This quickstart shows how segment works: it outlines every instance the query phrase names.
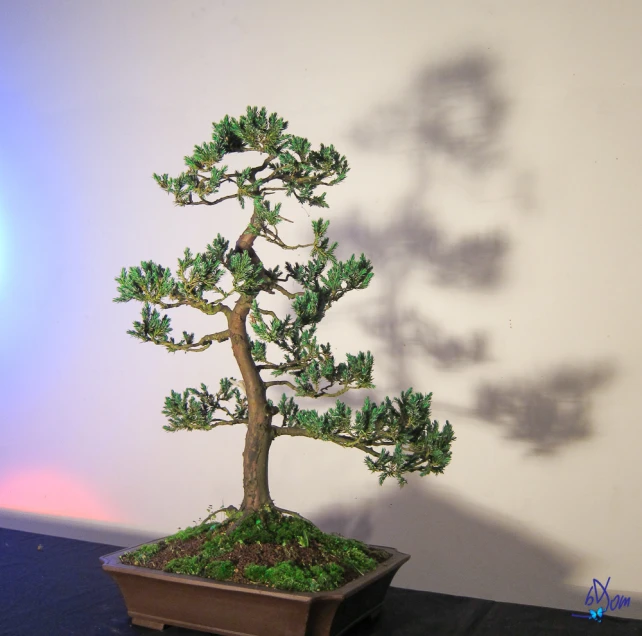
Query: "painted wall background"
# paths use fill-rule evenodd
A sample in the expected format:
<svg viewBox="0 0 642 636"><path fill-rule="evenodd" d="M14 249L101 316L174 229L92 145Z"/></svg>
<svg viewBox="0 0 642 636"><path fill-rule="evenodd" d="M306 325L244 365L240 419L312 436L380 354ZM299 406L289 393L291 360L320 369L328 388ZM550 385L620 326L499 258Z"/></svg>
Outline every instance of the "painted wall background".
<svg viewBox="0 0 642 636"><path fill-rule="evenodd" d="M141 306L113 304L119 270L148 259L173 267L186 246L201 251L219 232L234 240L247 219L234 202L209 209L176 208L150 177L153 172L178 174L193 145L209 139L212 122L262 104L289 120L291 132L334 145L348 157L352 170L342 186L328 190L331 237L339 241L341 258L363 251L373 260L376 275L368 291L354 292L333 309L319 331L340 354L370 349L375 357L375 400L410 387L434 394L434 418L452 421L457 434L452 464L443 476L379 487L358 453L310 440L280 439L272 447L270 480L275 501L316 520L322 528L412 553L395 586L581 610L592 577L611 580L609 591L633 597L626 615L642 617L640 480L638 403L642 370L639 185L642 78L639 68L642 7L638 2L478 0L474 2L230 2L152 1L95 3L29 0L3 3L0 27L0 344L1 348L0 525L119 544L172 532L203 516L208 505L239 503L244 429L237 427L204 433L165 433L161 411L166 394L228 375L234 361L226 343L201 354L174 355L126 336ZM193 312L171 313L175 333L225 328ZM293 241L307 238L308 212L289 201ZM359 407L366 393L357 391L345 401ZM264 249L267 262L279 252Z"/></svg>

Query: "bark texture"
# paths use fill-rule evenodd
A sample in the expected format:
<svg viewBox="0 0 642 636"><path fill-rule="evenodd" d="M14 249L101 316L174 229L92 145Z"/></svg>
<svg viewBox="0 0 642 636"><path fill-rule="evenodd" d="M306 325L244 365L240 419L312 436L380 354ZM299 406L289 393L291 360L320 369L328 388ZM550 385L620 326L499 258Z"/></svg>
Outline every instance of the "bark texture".
<svg viewBox="0 0 642 636"><path fill-rule="evenodd" d="M247 331L247 319L253 298L242 295L229 315L228 320L232 349L244 382L248 403L248 423L243 458L243 477L244 495L241 512L246 513L258 511L268 506L273 509L274 505L270 496L268 477L268 461L270 445L273 437L271 422L272 416L268 409L266 388L251 354L250 340ZM236 242L236 252L248 251L254 263L260 262L252 246L256 236L246 230ZM252 222L257 222L253 214Z"/></svg>

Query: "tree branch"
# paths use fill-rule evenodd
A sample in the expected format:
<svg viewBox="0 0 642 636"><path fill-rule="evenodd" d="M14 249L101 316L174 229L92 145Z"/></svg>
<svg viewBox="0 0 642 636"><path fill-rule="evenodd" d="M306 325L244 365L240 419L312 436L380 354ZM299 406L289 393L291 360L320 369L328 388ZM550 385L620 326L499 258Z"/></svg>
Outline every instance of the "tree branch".
<svg viewBox="0 0 642 636"><path fill-rule="evenodd" d="M265 315L269 315L276 319L278 319L278 318L277 314L273 311L259 308L260 313Z"/></svg>
<svg viewBox="0 0 642 636"><path fill-rule="evenodd" d="M294 246L289 246L284 243L276 230L273 231L266 227L264 227L263 230L267 236L265 235L262 237L267 241L271 243L275 244L284 249L295 250L309 247L313 247L316 243L298 245ZM282 219L287 221L292 222L287 219Z"/></svg>
<svg viewBox="0 0 642 636"><path fill-rule="evenodd" d="M356 389L360 387L351 387L346 385L340 390L333 393L328 393L327 390L333 385L332 383L317 393L307 393L303 394L297 393L297 397L319 398L320 397L337 397L352 389ZM278 386L286 386L296 391L301 391L300 387L295 386L292 382L285 380L280 380L276 381L269 381L265 383L265 387ZM280 368L287 366L287 362L283 365L264 365L258 368ZM296 364L300 367L304 367L304 364Z"/></svg>
<svg viewBox="0 0 642 636"><path fill-rule="evenodd" d="M257 173L267 168L270 162L278 157L275 155L269 155L261 165L252 169L250 172L250 181L254 183L256 180L255 178Z"/></svg>
<svg viewBox="0 0 642 636"><path fill-rule="evenodd" d="M339 435L334 435L325 437L326 440L347 448L356 448L368 454L378 457L381 455L371 448L359 442L353 438ZM307 429L299 427L281 427L272 425L272 430L274 437L285 435L292 436L300 436L315 439L320 439Z"/></svg>
<svg viewBox="0 0 642 636"><path fill-rule="evenodd" d="M228 425L245 424L249 423L247 419L235 419L231 420L213 419L212 421L214 424L210 428L214 428L220 425Z"/></svg>
<svg viewBox="0 0 642 636"><path fill-rule="evenodd" d="M198 177L201 181L210 181L211 177L211 174L198 174L205 169L198 169L194 176ZM220 183L221 184L228 182L233 183L237 183L231 178L235 176L234 173L226 173Z"/></svg>
<svg viewBox="0 0 642 636"><path fill-rule="evenodd" d="M352 389L355 389L359 387L351 387L347 385L344 385L344 388L334 393L329 393L325 392L333 385L330 385L318 393L311 395L301 396L304 397L312 397L316 398L323 397L337 397L343 394Z"/></svg>
<svg viewBox="0 0 642 636"><path fill-rule="evenodd" d="M153 305L157 305L164 309L169 309L182 306L190 306L199 310L208 315L215 315L221 312L228 316L232 309L220 302L211 303L205 300L200 301L198 298L196 303L188 299L173 303L166 303L162 301L149 299L146 301Z"/></svg>
<svg viewBox="0 0 642 636"><path fill-rule="evenodd" d="M269 287L278 291L292 300L299 296L303 296L305 292L290 292L281 286L275 283L274 283Z"/></svg>
<svg viewBox="0 0 642 636"><path fill-rule="evenodd" d="M280 380L278 381L269 381L264 383L267 389L268 388L274 386L286 386L294 390L298 389L295 385L290 382L286 380Z"/></svg>
<svg viewBox="0 0 642 636"><path fill-rule="evenodd" d="M194 282L191 280L188 281L184 273L184 268L181 267L178 272L178 276L182 282L186 292L185 297L188 298L192 297L196 299L197 305L201 304L200 300L197 295L194 294L194 288L199 284L198 280ZM225 292L217 286L213 286L212 289L207 291L214 291L222 297L213 303L209 303L208 301L203 301L208 307L212 304L222 304L222 301L232 295L235 291ZM221 263L225 269L230 270L225 263Z"/></svg>
<svg viewBox="0 0 642 636"><path fill-rule="evenodd" d="M226 200L238 197L238 193L234 193L236 194L227 195L219 198L213 201L209 201L200 197L200 195L197 195L201 200L197 202L193 201L189 201L191 205L214 205Z"/></svg>
<svg viewBox="0 0 642 636"><path fill-rule="evenodd" d="M207 349L212 345L213 341L224 342L230 338L230 334L229 329L217 333L205 335L196 343L182 345L173 343L169 341L155 340L151 340L156 344L164 346L170 351L174 352L180 350L196 352L201 352Z"/></svg>
<svg viewBox="0 0 642 636"><path fill-rule="evenodd" d="M296 362L284 363L278 364L268 362L265 364L257 365L257 370L278 369L293 369L306 367L304 363Z"/></svg>

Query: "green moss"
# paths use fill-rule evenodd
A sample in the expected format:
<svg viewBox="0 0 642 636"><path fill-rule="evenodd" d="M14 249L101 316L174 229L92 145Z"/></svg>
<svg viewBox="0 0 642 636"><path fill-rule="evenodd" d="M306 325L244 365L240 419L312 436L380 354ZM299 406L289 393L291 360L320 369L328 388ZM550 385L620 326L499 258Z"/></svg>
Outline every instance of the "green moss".
<svg viewBox="0 0 642 636"><path fill-rule="evenodd" d="M203 575L208 578L219 580L225 580L231 578L234 573L234 564L230 561L212 561L206 565L203 571Z"/></svg>
<svg viewBox="0 0 642 636"><path fill-rule="evenodd" d="M207 531L207 527L203 526L194 526L183 529L171 536L165 539L166 543L170 543L178 541L186 541Z"/></svg>
<svg viewBox="0 0 642 636"><path fill-rule="evenodd" d="M221 545L222 541L210 540L204 544L201 553L205 559L210 560L215 560L221 557L229 551L226 546Z"/></svg>
<svg viewBox="0 0 642 636"><path fill-rule="evenodd" d="M279 589L290 591L313 592L330 589L335 589L341 585L342 577L344 572L343 568L334 563L320 566L312 566L308 569L299 567L288 561L269 567L255 564L245 567L244 574L247 578L255 582Z"/></svg>
<svg viewBox="0 0 642 636"><path fill-rule="evenodd" d="M274 512L262 512L245 519L233 533L236 542L241 542L246 544L255 543L267 543L282 544L298 543L299 538L303 538L306 534L310 537L322 538L323 534L316 526L304 520L290 517L285 517Z"/></svg>
<svg viewBox="0 0 642 636"><path fill-rule="evenodd" d="M351 539L347 539L333 535L326 535L326 539L324 543L324 549L335 556L339 557L343 563L353 568L362 575L376 568L377 562L363 551L364 543Z"/></svg>
<svg viewBox="0 0 642 636"><path fill-rule="evenodd" d="M144 545L137 549L129 552L123 555L125 557L131 557L133 560L133 564L139 566L145 566L153 556L159 552L162 546L157 543L153 544Z"/></svg>
<svg viewBox="0 0 642 636"><path fill-rule="evenodd" d="M173 559L165 566L165 571L170 572L189 575L200 576L204 565L203 561L200 555L193 556Z"/></svg>
<svg viewBox="0 0 642 636"><path fill-rule="evenodd" d="M323 563L305 568L297 566L291 561L284 561L272 567L256 564L247 566L243 573L247 580L277 589L308 592L332 590L342 585L347 570L354 570L360 574L364 574L377 568L377 561L371 557L367 546L358 540L345 538L335 534L326 534L308 521L282 515L277 512L262 511L247 518L232 532L225 533L225 525L213 524L186 528L157 544L143 546L127 554L135 565L145 566L151 557L171 545L207 533L198 555L173 559L164 567L165 571L204 577L219 580L226 580L234 575L235 565L224 557L238 545L264 544L312 547L323 558L339 562Z"/></svg>

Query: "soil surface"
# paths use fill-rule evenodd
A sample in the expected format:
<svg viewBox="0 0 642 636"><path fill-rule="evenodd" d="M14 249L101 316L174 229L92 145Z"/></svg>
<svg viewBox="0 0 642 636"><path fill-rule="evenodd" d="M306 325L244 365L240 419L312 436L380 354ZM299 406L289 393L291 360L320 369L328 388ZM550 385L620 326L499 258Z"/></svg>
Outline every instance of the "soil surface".
<svg viewBox="0 0 642 636"><path fill-rule="evenodd" d="M305 547L295 544L284 545L266 544L239 544L219 559L228 560L234 564L234 573L232 577L226 580L230 582L255 585L259 584L246 578L243 573L246 566L252 564L262 565L270 567L289 560L296 565L307 568L313 565L323 565L331 563L340 563L339 558L321 550L318 542L311 538L309 547ZM158 553L150 556L144 567L159 570L164 570L166 565L173 559L194 556L200 553L204 545L208 540L207 532L184 540L170 543L158 542L161 549ZM390 558L390 554L381 550L370 549L367 554L378 563L382 563ZM362 576L357 570L343 565L344 571L343 585ZM123 555L120 560L125 564L132 564L133 559Z"/></svg>

